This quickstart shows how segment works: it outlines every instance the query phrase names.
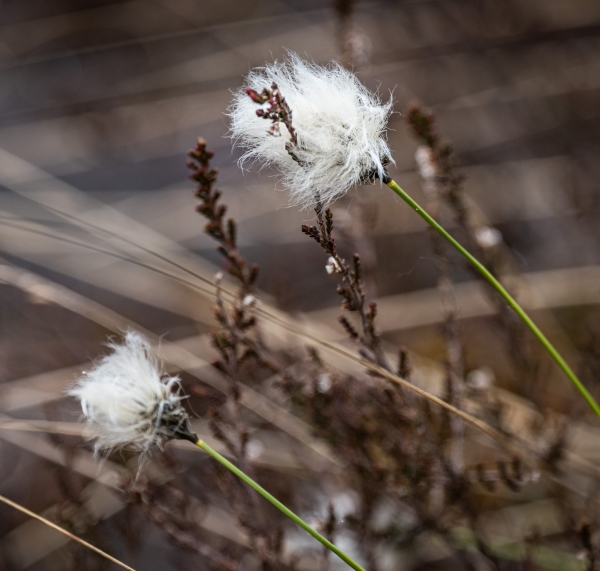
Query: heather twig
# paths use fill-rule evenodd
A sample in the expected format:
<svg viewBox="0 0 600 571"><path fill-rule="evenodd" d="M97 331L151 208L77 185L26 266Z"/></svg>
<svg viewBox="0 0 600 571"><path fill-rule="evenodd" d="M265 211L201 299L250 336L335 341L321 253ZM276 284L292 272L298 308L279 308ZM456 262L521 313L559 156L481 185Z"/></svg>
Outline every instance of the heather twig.
<svg viewBox="0 0 600 571"><path fill-rule="evenodd" d="M199 538L200 531L199 527L193 519L188 516L190 500L187 494L163 485L155 484L141 480L136 481L128 480L123 485L126 499L129 505L136 506L140 508L144 518L161 528L179 545L203 557L216 569L220 571L239 571L239 564L235 558L221 553Z"/></svg>
<svg viewBox="0 0 600 571"><path fill-rule="evenodd" d="M292 111L279 90L277 84L273 82L270 89L264 88L260 94L255 90L251 88L246 88L246 93L255 103L259 104L269 103L268 109L258 109L256 112L257 116L266 119L271 120L272 124L268 132L271 136L281 136L280 123L284 124L290 136L290 140L286 145L286 149L294 159L293 150L298 144L297 135L292 123Z"/></svg>
<svg viewBox="0 0 600 571"><path fill-rule="evenodd" d="M596 563L597 561L597 555L593 540L593 528L589 521L584 520L577 531L580 540L586 553L587 563L587 571L596 571L597 567Z"/></svg>
<svg viewBox="0 0 600 571"><path fill-rule="evenodd" d="M334 0L332 2L336 17L336 32L339 56L339 61L348 69L355 70L368 63L370 47L370 43L368 38L354 23L354 17L357 3L356 0Z"/></svg>
<svg viewBox="0 0 600 571"><path fill-rule="evenodd" d="M377 313L377 305L373 302L366 304L364 287L362 281L360 257L354 253L351 267L338 253L336 244L332 235L333 229L333 214L329 208L324 213L320 199L317 198L316 212L318 226L302 225L302 232L317 242L329 256L326 268L329 273L339 273L342 277L342 285L338 286L337 292L343 299L342 308L351 312L355 312L359 315L361 326L360 335L345 316L340 317L340 322L350 337L360 345L360 352L363 357L390 371L392 371L381 347L381 341L375 325L375 320Z"/></svg>
<svg viewBox="0 0 600 571"><path fill-rule="evenodd" d="M457 164L451 143L440 140L433 114L418 103L412 103L405 113L406 121L411 133L420 144L416 152L416 158L425 186L425 190L433 192L440 201L448 205L452 212L457 225L470 249L494 275L501 275L508 270L512 272L509 254L502 246L502 235L498 230L478 222L472 207L465 198L463 190L465 177L458 172ZM524 383L530 385L540 380L535 378L539 372L539 363L532 352L531 339L527 336L525 325L475 268L469 265L475 276L485 284L485 291L491 301L496 307L499 321L505 331L508 344L508 353L515 363ZM535 401L539 400L539 386L533 387L529 396ZM435 212L427 205L428 211L439 221ZM440 242L442 237L434 233Z"/></svg>
<svg viewBox="0 0 600 571"><path fill-rule="evenodd" d="M461 409L465 391L464 382L464 370L462 348L458 335L457 310L454 295L454 286L452 280L451 264L446 249L446 243L439 234L431 230L430 235L436 263L439 273L437 285L442 302L444 320L442 326L442 330L446 346L446 400ZM433 218L439 221L441 212L440 201L442 192L441 179L438 175L437 162L432 154L423 149L426 156L418 157L422 180L427 202L427 208ZM454 469L461 472L463 463L464 431L463 421L453 415L449 415L448 421L452 435L451 442L451 456Z"/></svg>
<svg viewBox="0 0 600 571"><path fill-rule="evenodd" d="M208 220L204 231L220 243L219 251L228 263L227 271L243 285L238 297L242 299L251 292L258 276L258 266L254 265L248 266L245 260L237 248L236 229L236 223L232 218L225 220L227 206L218 203L221 195L219 190L213 189L213 185L217 178L218 170L210 165L210 160L215 153L206 149L206 143L203 139L199 139L194 149L188 153L189 159L187 165L192 171L189 177L198 184L196 195L201 201L196 210Z"/></svg>

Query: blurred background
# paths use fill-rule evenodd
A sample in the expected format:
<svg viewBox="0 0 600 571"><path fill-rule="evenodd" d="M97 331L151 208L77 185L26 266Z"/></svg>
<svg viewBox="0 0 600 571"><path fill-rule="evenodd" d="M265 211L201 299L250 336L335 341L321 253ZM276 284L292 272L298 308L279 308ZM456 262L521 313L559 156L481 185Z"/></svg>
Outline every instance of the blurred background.
<svg viewBox="0 0 600 571"><path fill-rule="evenodd" d="M300 224L313 223L314 214L289 208L270 171L242 172L236 163L241 151L231 148L226 112L232 95L251 68L284 56L288 49L323 65L334 58L355 70L363 84L396 102L388 137L395 161L389 174L418 201L429 201L414 155L419 145L406 122L406 107L418 101L432 112L441 139L451 141L467 199L481 227L498 229L481 248L501 248L509 283L598 398L600 309L600 3L595 0L180 0L1 0L0 17L0 493L66 525L140 569L209 569L208 564L128 507L120 494L117 465L135 466L134 458L113 459L99 468L82 442L76 405L63 397L63 390L98 356L108 335L133 325L165 340L165 358L195 392L194 405L199 415L220 399L208 364L216 358L206 335L214 327L213 300L166 274L186 277L183 265L210 281L223 264L199 217L185 157L201 135L213 151L224 201L238 223L240 252L262 268L258 283L264 301L311 325L325 338L343 339L335 277L325 273L325 253L300 231ZM406 346L415 361L415 381L438 391L447 347L440 326L448 312L438 290L439 266L423 221L380 183L355 189L333 207L339 243L347 258L358 250L365 266L367 295L379 301L381 334L387 343ZM579 420L574 442L585 465L596 469L600 456L598 423L579 402L572 387L547 358L537 362L534 384L516 372L496 323L496 308L461 261L452 256L453 299L466 377L496 388L516 407L515 422L533 410L565 437L566 414ZM106 569L108 564L66 544L65 539L0 504L0 569ZM311 490L310 461L270 426L256 423L254 458L276 488L289 478ZM509 495L493 509L524 508L497 516L505 535L524 517L521 538L534 532L553 541L562 536L566 519L555 514L553 501L537 490L532 497ZM245 543L226 507L218 499L210 510L204 502L197 516L213 548ZM381 569L451 569L447 552L413 547ZM192 452L175 452L182 470L197 472L192 481L200 495L207 463ZM352 497L332 475L329 490L351 505ZM308 518L324 515L308 501L298 509ZM441 218L451 229L456 226L451 210L442 208ZM252 569L253 560L241 558L240 569Z"/></svg>

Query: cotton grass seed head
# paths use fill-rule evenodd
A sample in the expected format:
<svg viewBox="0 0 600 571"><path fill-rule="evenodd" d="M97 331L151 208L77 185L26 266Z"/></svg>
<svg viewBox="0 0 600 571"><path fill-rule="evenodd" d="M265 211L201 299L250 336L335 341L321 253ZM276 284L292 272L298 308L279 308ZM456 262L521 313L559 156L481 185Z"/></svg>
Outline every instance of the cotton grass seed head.
<svg viewBox="0 0 600 571"><path fill-rule="evenodd" d="M352 186L372 181L376 177L386 180L385 165L392 160L386 140L386 125L392 109L392 100L384 104L377 95L367 90L353 74L335 62L323 67L303 60L291 52L286 59L251 71L247 77L245 86L235 93L229 112L231 123L231 136L236 144L247 149L240 161L240 166L254 162L264 166L273 166L279 171L282 184L291 194L291 203L307 208L315 206L318 196L325 207L346 193ZM273 106L273 98L260 104L274 83L291 111L295 142L284 122L269 127L264 118L268 109Z"/></svg>
<svg viewBox="0 0 600 571"><path fill-rule="evenodd" d="M123 345L111 341L108 345L112 353L100 359L90 371L86 372L67 393L80 400L84 416L94 439L96 454L102 450L110 451L116 448L125 448L145 452L167 440L180 436L181 431L186 431L188 415L179 403L184 396L179 395L176 388L180 381L179 377L164 376L161 362L146 339L138 333L130 331L125 334Z"/></svg>

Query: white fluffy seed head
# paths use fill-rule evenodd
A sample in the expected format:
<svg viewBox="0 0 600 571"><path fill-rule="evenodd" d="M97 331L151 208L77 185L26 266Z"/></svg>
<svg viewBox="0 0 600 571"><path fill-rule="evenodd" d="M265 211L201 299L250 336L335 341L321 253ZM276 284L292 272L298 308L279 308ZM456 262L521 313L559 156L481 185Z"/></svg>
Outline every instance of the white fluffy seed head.
<svg viewBox="0 0 600 571"><path fill-rule="evenodd" d="M392 101L383 104L378 95L367 90L353 74L335 62L323 67L303 60L291 52L286 59L251 71L247 77L245 86L235 93L229 112L231 123L231 136L235 144L247 148L239 163L242 169L247 162L256 162L263 166L274 166L279 172L282 184L291 194L291 203L307 209L316 205L316 192L325 206L344 195L352 186L372 180L374 176L384 177L386 163L393 162L386 140L386 125L392 110ZM284 124L280 124L281 137L268 134L269 122L255 114L259 106L248 95L244 89L249 88L261 93L264 88L270 89L274 82L292 111L292 124L297 134L298 144L293 150L296 160L286 151L286 143L290 141L290 135Z"/></svg>
<svg viewBox="0 0 600 571"><path fill-rule="evenodd" d="M180 403L182 397L173 389L181 380L177 377L164 376L161 362L146 339L138 333L130 331L125 334L124 344L108 343L112 353L100 359L90 371L86 372L67 393L80 400L84 416L94 439L96 454L102 450L109 451L116 448L127 448L147 453L152 448L175 436L177 429L185 427L188 416Z"/></svg>

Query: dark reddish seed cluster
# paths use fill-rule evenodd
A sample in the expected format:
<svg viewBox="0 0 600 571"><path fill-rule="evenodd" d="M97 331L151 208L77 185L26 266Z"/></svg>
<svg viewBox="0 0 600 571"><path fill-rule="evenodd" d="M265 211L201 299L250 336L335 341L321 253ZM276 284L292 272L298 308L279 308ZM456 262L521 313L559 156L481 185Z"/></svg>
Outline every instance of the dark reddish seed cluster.
<svg viewBox="0 0 600 571"><path fill-rule="evenodd" d="M246 88L246 92L251 99L257 104L262 105L266 103L270 105L267 109L257 109L256 113L259 117L273 121L268 133L274 136L281 136L280 123L285 125L290 135L290 142L286 143L286 150L295 158L292 152L293 147L297 146L297 135L292 123L292 112L284 97L282 96L276 83L272 83L271 89L266 88L260 93L251 88Z"/></svg>

